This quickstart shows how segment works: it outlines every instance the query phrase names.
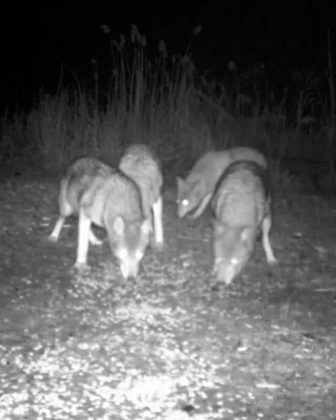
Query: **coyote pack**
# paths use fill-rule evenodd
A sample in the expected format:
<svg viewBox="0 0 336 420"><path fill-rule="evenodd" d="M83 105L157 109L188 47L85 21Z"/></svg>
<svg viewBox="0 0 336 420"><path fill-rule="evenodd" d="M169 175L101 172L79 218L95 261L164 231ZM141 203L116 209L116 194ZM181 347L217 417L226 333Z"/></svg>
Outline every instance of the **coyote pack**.
<svg viewBox="0 0 336 420"><path fill-rule="evenodd" d="M122 275L126 278L137 276L140 264L148 245L154 237L154 246L161 247L164 241L162 214L162 191L163 178L160 162L149 146L142 144L134 144L127 148L121 158L118 169L111 167L92 157L78 159L71 165L61 181L59 195L59 215L49 239L57 242L66 218L72 215L78 215L78 236L76 266L86 265L89 243L98 244L102 242L96 238L91 228L92 223L105 229L112 254L117 258ZM191 211L193 219L201 215L210 199L215 218L213 224L213 242L214 270L217 280L230 284L246 265L253 252L257 236L261 233L262 243L269 264L277 263L269 239L269 234L271 227L271 198L269 188L267 165L265 157L255 149L243 147L219 151L211 151L206 153L198 160L185 180L177 177L178 195L178 216L182 218Z"/></svg>

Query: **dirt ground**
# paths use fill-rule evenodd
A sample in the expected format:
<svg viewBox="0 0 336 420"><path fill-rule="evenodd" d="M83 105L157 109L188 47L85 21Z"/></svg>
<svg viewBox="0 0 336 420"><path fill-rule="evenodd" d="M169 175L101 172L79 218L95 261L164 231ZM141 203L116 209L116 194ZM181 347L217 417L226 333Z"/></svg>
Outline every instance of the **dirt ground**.
<svg viewBox="0 0 336 420"><path fill-rule="evenodd" d="M228 287L211 288L211 220L208 212L197 222L176 219L175 192L169 188L165 193L165 249L160 253L149 249L144 259L141 274L135 282L122 279L106 244L88 249L90 269L79 274L73 267L76 250L76 219L70 219L57 244L48 243L47 237L57 217L57 180L20 176L3 177L0 184L0 214L1 220L0 261L0 419L78 419L155 420L216 419L336 419L336 202L322 197L292 193L278 194L274 204L274 224L271 239L280 266L268 268L260 244L242 276Z"/></svg>

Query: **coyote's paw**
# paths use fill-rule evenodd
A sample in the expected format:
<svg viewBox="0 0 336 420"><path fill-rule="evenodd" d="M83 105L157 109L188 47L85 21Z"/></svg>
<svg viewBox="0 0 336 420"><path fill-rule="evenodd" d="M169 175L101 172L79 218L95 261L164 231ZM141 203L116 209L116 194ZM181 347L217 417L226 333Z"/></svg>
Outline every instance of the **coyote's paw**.
<svg viewBox="0 0 336 420"><path fill-rule="evenodd" d="M267 261L268 265L272 267L275 267L279 265L279 261L274 257L275 258L269 258Z"/></svg>
<svg viewBox="0 0 336 420"><path fill-rule="evenodd" d="M101 246L103 244L103 240L99 239L93 234L91 236L90 234L89 240L91 245L97 246Z"/></svg>
<svg viewBox="0 0 336 420"><path fill-rule="evenodd" d="M89 267L87 263L85 262L76 262L73 267L76 271L84 271L88 270Z"/></svg>
<svg viewBox="0 0 336 420"><path fill-rule="evenodd" d="M163 242L157 242L153 240L151 244L151 248L156 251L161 252L163 251L164 247L165 246Z"/></svg>
<svg viewBox="0 0 336 420"><path fill-rule="evenodd" d="M54 236L51 234L48 236L48 241L52 243L56 243L58 241L58 237Z"/></svg>

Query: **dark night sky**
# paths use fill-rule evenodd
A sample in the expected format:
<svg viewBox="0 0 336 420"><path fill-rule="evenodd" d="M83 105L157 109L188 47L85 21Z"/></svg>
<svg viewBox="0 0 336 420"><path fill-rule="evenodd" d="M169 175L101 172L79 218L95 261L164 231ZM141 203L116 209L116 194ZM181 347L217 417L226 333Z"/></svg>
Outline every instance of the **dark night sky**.
<svg viewBox="0 0 336 420"><path fill-rule="evenodd" d="M170 52L185 52L193 29L198 25L203 25L203 30L192 42L191 53L196 65L202 70L209 69L219 78L226 69L229 60L234 60L240 68L263 62L284 74L295 68L308 68L326 60L327 31L330 27L333 50L336 50L336 0L257 0L253 1L233 0L183 1L143 1L129 3L111 0L105 7L93 2L82 6L56 4L37 7L32 5L20 6L20 14L14 9L1 13L5 21L2 27L2 62L6 76L2 78L2 102L11 103L15 96L22 98L39 89L42 84L48 88L56 85L59 79L61 65L68 75L76 73L80 80L85 79L89 73L91 59L95 57L102 68L110 52L107 40L100 28L101 24L108 24L115 39L122 33L128 36L132 23L136 24L151 46L155 47L160 39L164 39Z"/></svg>

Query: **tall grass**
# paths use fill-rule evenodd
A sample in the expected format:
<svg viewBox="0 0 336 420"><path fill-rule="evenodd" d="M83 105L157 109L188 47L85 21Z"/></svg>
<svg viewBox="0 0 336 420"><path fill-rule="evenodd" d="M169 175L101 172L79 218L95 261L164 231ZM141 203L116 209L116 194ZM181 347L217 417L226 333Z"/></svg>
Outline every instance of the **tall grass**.
<svg viewBox="0 0 336 420"><path fill-rule="evenodd" d="M229 61L230 87L198 73L189 55L179 55L169 54L164 42L160 40L155 57L149 55L146 39L134 25L128 38L121 36L119 41L110 38L109 27L102 28L110 43L111 66L103 83L100 78L102 72L96 62L93 68L94 85L89 89L78 83L72 88L61 84L56 94L41 93L39 99L27 113L12 117L4 116L0 123L1 137L0 152L3 159L13 159L24 154L48 170L61 170L74 158L85 155L93 155L102 158L112 164L116 164L124 147L131 142L146 142L154 147L162 160L167 174L174 175L187 169L207 149L243 145L256 147L264 151L271 160L274 170L278 174L284 156L303 157L308 160L314 158L319 151L321 142L328 148L328 175L334 179L335 109L332 57L329 49L327 89L330 97L326 100L320 94L320 84L313 78L307 78L296 99L288 100L286 90L276 100L265 70L253 69L242 74L235 63Z"/></svg>

